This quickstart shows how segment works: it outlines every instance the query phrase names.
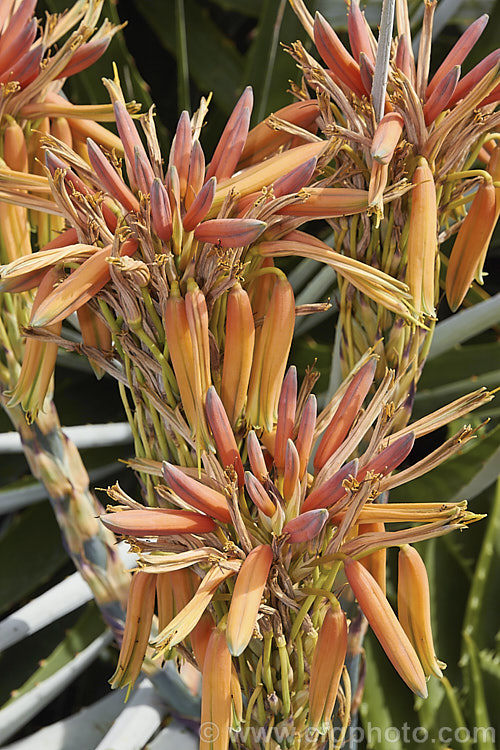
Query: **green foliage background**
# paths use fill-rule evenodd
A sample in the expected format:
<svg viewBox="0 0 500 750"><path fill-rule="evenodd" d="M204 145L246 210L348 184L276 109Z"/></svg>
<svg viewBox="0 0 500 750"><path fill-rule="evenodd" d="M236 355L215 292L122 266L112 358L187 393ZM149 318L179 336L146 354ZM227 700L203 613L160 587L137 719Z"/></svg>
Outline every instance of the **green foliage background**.
<svg viewBox="0 0 500 750"><path fill-rule="evenodd" d="M500 463L499 405L494 400L483 412L472 417L475 423L490 417L491 421L468 451L428 475L394 492L394 499L447 501L467 498L473 510L489 516L468 531L429 542L422 549L429 570L437 653L448 665L446 682L431 681L428 702L414 701L371 636L366 641L367 677L360 717L365 726L424 727L430 733L427 742L412 741L406 746L445 747L438 739L439 727L495 726L500 737L498 707L500 695L500 653L498 607L500 591L500 493L496 484ZM286 0L106 0L104 13L114 21L129 21L99 63L67 84L67 93L75 103L107 102L101 76L112 77L112 61L117 63L126 99L136 99L146 108L154 102L165 153L181 109L194 110L201 95L213 92L208 125L203 135L204 147L210 152L242 88L251 83L255 93L254 122L291 101L286 82L298 76L293 62L278 44L306 38ZM72 573L49 504L43 501L0 518L0 613L5 615ZM415 403L416 418L483 384L492 389L500 386L499 303L487 323L470 337L467 314L457 317L440 341L442 353L428 360ZM103 629L93 604L87 606L0 655L0 706L15 689L22 692L66 662ZM301 374L315 359L321 374L319 392L328 388L336 320L335 274L308 261L289 269L299 303L332 299L332 311L299 322L292 357ZM124 420L114 383L107 378L97 383L89 367L75 355L64 354L59 361L55 398L64 425ZM490 24L472 56L483 57L493 49L500 20L500 2L443 2L438 3L439 32L432 52L435 68L463 29L481 12L490 11ZM110 648L107 659L101 659L23 730L25 734L71 713L105 694L115 655ZM118 478L133 493L134 481L116 461L131 454L131 446L112 446L83 452L89 471L99 470L100 487ZM33 484L21 455L1 462L0 514L5 493L23 492ZM320 9L338 29L346 31L345 3L341 0L318 0L307 7ZM497 230L488 259L486 293L499 295L499 235ZM399 750L405 743L372 736L372 747L381 750ZM63 10L67 0L44 0L37 12ZM454 747L494 749L489 739L450 745ZM366 7L367 18L376 25L380 3L371 0ZM410 3L417 26L422 2ZM420 440L415 452L428 451L434 444ZM485 290L476 290L468 299L480 302ZM438 312L443 319L449 315L444 302ZM7 419L1 415L1 429L10 430Z"/></svg>

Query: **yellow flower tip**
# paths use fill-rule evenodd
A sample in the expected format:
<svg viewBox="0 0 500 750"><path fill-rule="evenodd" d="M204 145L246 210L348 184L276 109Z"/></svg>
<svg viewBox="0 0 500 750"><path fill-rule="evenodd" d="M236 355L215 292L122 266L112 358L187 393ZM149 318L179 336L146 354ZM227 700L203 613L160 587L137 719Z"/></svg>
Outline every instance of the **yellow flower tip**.
<svg viewBox="0 0 500 750"><path fill-rule="evenodd" d="M452 249L446 273L446 295L448 303L452 311L456 311L463 301L478 270L482 267L497 220L498 216L496 205L496 193L493 182L483 182L478 189L467 214L459 230Z"/></svg>
<svg viewBox="0 0 500 750"><path fill-rule="evenodd" d="M339 604L335 606L329 606L322 623L315 648L312 662L309 689L309 726L316 729L320 734L326 734L330 726L347 650L347 623L345 615Z"/></svg>
<svg viewBox="0 0 500 750"><path fill-rule="evenodd" d="M404 681L414 693L425 699L428 694L425 674L413 646L380 587L372 576L363 566L360 562L348 558L344 560L345 573L352 590L362 610L387 656Z"/></svg>
<svg viewBox="0 0 500 750"><path fill-rule="evenodd" d="M205 515L187 510L178 510L150 508L144 510L134 509L115 512L101 516L102 523L109 529L115 533L124 535L142 537L151 537L181 534L202 534L214 531L216 526L213 520Z"/></svg>
<svg viewBox="0 0 500 750"><path fill-rule="evenodd" d="M194 231L195 238L200 242L211 243L226 248L242 247L252 244L262 233L266 228L266 223L262 221L254 219L232 219L213 219L205 221L197 226Z"/></svg>
<svg viewBox="0 0 500 750"><path fill-rule="evenodd" d="M235 583L228 614L226 635L229 651L234 656L240 656L251 640L257 619L262 597L273 559L273 553L270 545L261 545L254 548L247 556L240 569Z"/></svg>
<svg viewBox="0 0 500 750"><path fill-rule="evenodd" d="M321 531L328 520L329 516L329 509L321 508L308 511L301 514L287 523L283 528L283 534L287 534L289 543L299 543L314 540Z"/></svg>
<svg viewBox="0 0 500 750"><path fill-rule="evenodd" d="M203 671L200 732L200 750L227 750L229 744L232 709L231 704L231 691L232 659L228 648L224 631L219 628L214 628L209 639L204 660Z"/></svg>
<svg viewBox="0 0 500 750"><path fill-rule="evenodd" d="M232 428L221 400L216 391L213 385L207 391L205 407L208 422L213 434L221 463L224 468L232 466L236 472L238 479L238 486L242 487L244 483L244 470Z"/></svg>
<svg viewBox="0 0 500 750"><path fill-rule="evenodd" d="M425 564L416 549L406 544L400 548L398 560L398 616L405 632L412 643L420 660L426 676L433 674L440 679L443 675L442 671L443 663L436 658L432 636L429 586Z"/></svg>
<svg viewBox="0 0 500 750"><path fill-rule="evenodd" d="M162 467L162 472L169 488L185 502L194 508L224 523L231 523L231 517L225 496L221 493L183 473L181 469L167 462L163 462Z"/></svg>
<svg viewBox="0 0 500 750"><path fill-rule="evenodd" d="M371 155L374 160L382 165L388 165L392 158L395 149L400 139L404 123L402 116L398 113L394 112L389 112L382 117L376 129L374 134L370 151Z"/></svg>

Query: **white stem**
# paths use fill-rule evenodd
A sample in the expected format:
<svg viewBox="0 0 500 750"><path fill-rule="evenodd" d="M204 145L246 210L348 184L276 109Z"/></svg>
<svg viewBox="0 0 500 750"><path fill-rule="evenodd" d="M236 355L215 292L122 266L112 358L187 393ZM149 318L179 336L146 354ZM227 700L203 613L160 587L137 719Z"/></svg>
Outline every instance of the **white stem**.
<svg viewBox="0 0 500 750"><path fill-rule="evenodd" d="M373 105L376 121L379 122L382 118L384 113L386 92L391 49L395 4L395 0L383 0L381 15L380 27L372 88L372 97Z"/></svg>

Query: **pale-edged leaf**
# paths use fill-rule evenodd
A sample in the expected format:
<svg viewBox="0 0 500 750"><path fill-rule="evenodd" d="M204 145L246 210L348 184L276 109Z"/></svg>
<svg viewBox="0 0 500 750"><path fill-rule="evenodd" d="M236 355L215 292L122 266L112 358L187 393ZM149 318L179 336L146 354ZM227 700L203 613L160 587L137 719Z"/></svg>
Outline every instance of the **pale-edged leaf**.
<svg viewBox="0 0 500 750"><path fill-rule="evenodd" d="M0 742L6 741L55 698L59 695L98 657L103 648L112 641L111 631L103 631L103 624L94 605L88 605L84 613L73 628L69 630L63 642L56 647L54 651L43 660L40 667L34 673L16 692L0 711Z"/></svg>
<svg viewBox="0 0 500 750"><path fill-rule="evenodd" d="M0 623L0 652L38 631L58 619L88 602L93 596L89 586L82 578L80 573L74 573L39 596L33 599L21 608L10 614Z"/></svg>
<svg viewBox="0 0 500 750"><path fill-rule="evenodd" d="M133 692L127 703L114 722L109 730L96 747L95 750L135 750L144 746L157 730L167 713L167 707L149 679L144 678Z"/></svg>
<svg viewBox="0 0 500 750"><path fill-rule="evenodd" d="M467 340L486 330L500 321L500 292L489 299L478 303L472 307L463 310L436 325L429 353L428 360L435 358Z"/></svg>
<svg viewBox="0 0 500 750"><path fill-rule="evenodd" d="M93 750L111 726L115 719L123 709L123 697L119 691L111 691L108 695L73 715L49 725L29 736L5 746L5 750L38 750L45 748L52 750Z"/></svg>

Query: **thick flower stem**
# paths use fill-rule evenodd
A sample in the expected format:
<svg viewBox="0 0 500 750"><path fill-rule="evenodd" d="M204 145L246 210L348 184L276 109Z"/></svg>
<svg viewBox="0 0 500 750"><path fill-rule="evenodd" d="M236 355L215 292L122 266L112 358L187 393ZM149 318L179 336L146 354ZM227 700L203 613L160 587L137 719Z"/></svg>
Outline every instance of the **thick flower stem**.
<svg viewBox="0 0 500 750"><path fill-rule="evenodd" d="M114 535L100 523L99 518L102 508L90 490L88 476L76 447L66 436L62 430L55 406L50 402L47 412L41 412L33 423L29 425L21 407L7 408L7 397L2 393L2 405L20 436L26 458L32 473L45 487L63 536L63 542L78 571L89 585L105 621L112 629L117 640L121 641L130 576L118 554Z"/></svg>

